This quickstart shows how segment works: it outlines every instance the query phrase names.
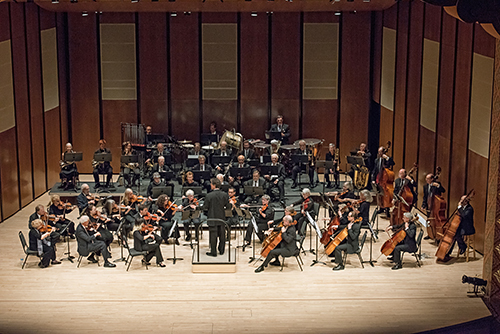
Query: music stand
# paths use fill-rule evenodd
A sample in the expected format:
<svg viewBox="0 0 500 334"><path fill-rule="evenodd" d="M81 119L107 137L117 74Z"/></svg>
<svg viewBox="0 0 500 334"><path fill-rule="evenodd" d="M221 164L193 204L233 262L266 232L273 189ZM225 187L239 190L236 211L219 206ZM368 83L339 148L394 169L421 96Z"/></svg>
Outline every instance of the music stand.
<svg viewBox="0 0 500 334"><path fill-rule="evenodd" d="M164 171L162 172L157 172L159 173L162 180L165 181L169 181L175 177L175 174L171 171Z"/></svg>
<svg viewBox="0 0 500 334"><path fill-rule="evenodd" d="M205 146L206 145L210 145L211 143L218 142L218 136L217 134L203 133L200 137L200 141L201 145Z"/></svg>
<svg viewBox="0 0 500 334"><path fill-rule="evenodd" d="M279 131L266 130L265 133L265 137L269 142L272 140L276 140L281 141L282 137L282 133Z"/></svg>
<svg viewBox="0 0 500 334"><path fill-rule="evenodd" d="M308 155L298 154L292 154L291 157L293 163L296 164L304 164L308 163L309 156Z"/></svg>
<svg viewBox="0 0 500 334"><path fill-rule="evenodd" d="M165 142L165 136L162 134L148 134L147 136L146 134L147 142L156 143L154 144Z"/></svg>
<svg viewBox="0 0 500 334"><path fill-rule="evenodd" d="M193 170L193 178L198 182L200 182L202 180L210 180L211 176L211 171L206 170L204 171L197 170Z"/></svg>
<svg viewBox="0 0 500 334"><path fill-rule="evenodd" d="M193 187L189 186L183 186L181 195L184 195L188 189L193 191L195 195L199 195L202 194L202 189L204 189L200 186Z"/></svg>
<svg viewBox="0 0 500 334"><path fill-rule="evenodd" d="M120 162L127 165L131 163L138 163L139 161L139 156L137 155L122 155L120 159ZM140 177L139 177L137 189L138 193L140 193L140 189L141 183ZM133 174L133 171L132 172Z"/></svg>
<svg viewBox="0 0 500 334"><path fill-rule="evenodd" d="M70 162L73 163L82 161L83 157L83 153L81 152L74 152L72 153L65 153L64 155L64 159L66 162ZM76 178L77 180L76 176L74 181L73 179L74 189L75 190L73 191L78 192L79 188L76 182Z"/></svg>
<svg viewBox="0 0 500 334"><path fill-rule="evenodd" d="M227 184L223 184L220 186L220 190L221 190L227 193L229 189L230 187L231 189L231 185Z"/></svg>
<svg viewBox="0 0 500 334"><path fill-rule="evenodd" d="M171 198L173 197L173 187L171 186L160 186L156 187L153 187L152 190L152 198L153 198L157 199L160 195L164 194Z"/></svg>
<svg viewBox="0 0 500 334"><path fill-rule="evenodd" d="M363 157L357 156L347 156L346 159L347 159L347 163L353 165L365 166L365 163Z"/></svg>
<svg viewBox="0 0 500 334"><path fill-rule="evenodd" d="M278 175L279 167L280 166L271 166L267 165L265 166L261 166L261 175L280 176Z"/></svg>
<svg viewBox="0 0 500 334"><path fill-rule="evenodd" d="M244 194L247 196L263 196L264 194L263 188L262 187L244 186Z"/></svg>
<svg viewBox="0 0 500 334"><path fill-rule="evenodd" d="M59 261L65 260L69 260L72 264L75 257L71 255L69 239L70 239L69 235L65 235L67 236L64 236L67 242L67 245L68 251L63 254L68 256L65 258L63 258ZM71 221L59 232L61 236L62 235L63 235L71 224L75 225L73 224L75 223Z"/></svg>
<svg viewBox="0 0 500 334"><path fill-rule="evenodd" d="M270 163L271 161L271 155L264 155L260 157L260 163L263 164Z"/></svg>
<svg viewBox="0 0 500 334"><path fill-rule="evenodd" d="M100 163L109 162L109 164L112 160L112 154L110 153L94 153L93 160ZM103 175L103 181L101 186L96 192L98 193L106 191L110 191L109 190L107 186L105 186L104 174L99 173L99 175Z"/></svg>
<svg viewBox="0 0 500 334"><path fill-rule="evenodd" d="M253 252L251 257L249 257L249 260L251 260L247 263L251 263L255 260L257 260L255 253L256 246L255 245L255 236L258 232L258 226L256 222L254 217L252 215L252 219L251 217L250 222L253 226L252 241L253 239ZM243 252L245 249L245 247L243 247Z"/></svg>
<svg viewBox="0 0 500 334"><path fill-rule="evenodd" d="M123 239L128 237L123 233L123 225L125 221L125 218L122 218L118 227L116 231L117 240L120 244L121 257L120 258L113 261L113 262L117 262L126 261L126 259L123 254L123 248L124 242L123 244Z"/></svg>
<svg viewBox="0 0 500 334"><path fill-rule="evenodd" d="M314 221L309 213L310 212L306 212L306 217L310 225L316 233L316 247L315 251L311 252L315 254L315 258L312 263L311 267L319 263L325 265L327 264L318 260L318 246L319 248L318 242L322 237L322 233L317 224L315 220Z"/></svg>
<svg viewBox="0 0 500 334"><path fill-rule="evenodd" d="M198 161L198 156L194 155L188 155L187 160L186 158L185 164L186 168L193 168L197 163L198 165L199 159Z"/></svg>
<svg viewBox="0 0 500 334"><path fill-rule="evenodd" d="M259 166L260 164L260 160L258 159L249 159L247 162L250 166L254 168Z"/></svg>
<svg viewBox="0 0 500 334"><path fill-rule="evenodd" d="M172 163L172 158L171 154L164 154L163 156L165 160L165 165L170 166ZM153 162L156 163L158 163L158 159L160 156L154 156L153 158ZM166 152L165 150L164 152Z"/></svg>
<svg viewBox="0 0 500 334"><path fill-rule="evenodd" d="M333 169L333 165L334 167L333 161L319 160L317 160L316 163L316 167L319 168L324 168L323 177L324 175L323 188L323 193L325 192L325 188L326 178L325 173L327 169ZM329 179L328 181L330 181Z"/></svg>
<svg viewBox="0 0 500 334"><path fill-rule="evenodd" d="M230 175L235 178L240 177L244 178L248 178L250 176L251 172L251 168L249 167L241 167L243 168L237 167L230 167L229 172Z"/></svg>
<svg viewBox="0 0 500 334"><path fill-rule="evenodd" d="M212 165L223 165L225 166L231 162L232 158L231 156L227 156L213 155L211 158Z"/></svg>

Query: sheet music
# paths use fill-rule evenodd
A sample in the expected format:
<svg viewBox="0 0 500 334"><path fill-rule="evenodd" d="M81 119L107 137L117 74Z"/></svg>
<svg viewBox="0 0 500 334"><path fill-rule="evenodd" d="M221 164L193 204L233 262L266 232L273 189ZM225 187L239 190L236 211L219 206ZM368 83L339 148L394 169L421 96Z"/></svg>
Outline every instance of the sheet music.
<svg viewBox="0 0 500 334"><path fill-rule="evenodd" d="M253 225L255 233L257 233L259 230L256 222L254 217L252 217L251 221Z"/></svg>
<svg viewBox="0 0 500 334"><path fill-rule="evenodd" d="M169 238L171 237L174 230L177 225L177 220L174 220L174 222L169 232L168 236Z"/></svg>
<svg viewBox="0 0 500 334"><path fill-rule="evenodd" d="M309 222L313 227L315 230L317 234L320 239L322 238L322 233L315 221L313 220L308 211L306 211L306 215Z"/></svg>
<svg viewBox="0 0 500 334"><path fill-rule="evenodd" d="M415 214L418 218L418 222L425 228L427 228L429 225L427 220L425 217L418 209L414 208L413 207L412 213L415 217Z"/></svg>

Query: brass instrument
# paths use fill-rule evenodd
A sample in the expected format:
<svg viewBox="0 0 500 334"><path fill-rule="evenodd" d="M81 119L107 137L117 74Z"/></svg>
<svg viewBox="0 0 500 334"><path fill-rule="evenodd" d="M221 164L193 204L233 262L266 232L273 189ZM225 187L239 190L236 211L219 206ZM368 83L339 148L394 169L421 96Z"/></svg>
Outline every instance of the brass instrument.
<svg viewBox="0 0 500 334"><path fill-rule="evenodd" d="M335 157L334 159L336 163L336 171L339 172L340 168L339 150L338 146L335 150Z"/></svg>
<svg viewBox="0 0 500 334"><path fill-rule="evenodd" d="M361 166L357 165L355 170L354 177L354 186L358 189L362 189L366 187L368 183L369 179L370 173L367 167L365 166Z"/></svg>
<svg viewBox="0 0 500 334"><path fill-rule="evenodd" d="M222 135L218 145L217 148L220 148L220 143L224 140L227 144L227 146L236 149L238 152L242 150L243 146L243 137L240 133L236 133L233 128L233 131L226 130L224 134Z"/></svg>
<svg viewBox="0 0 500 334"><path fill-rule="evenodd" d="M97 166L105 162L95 161L93 158L92 162L92 166L93 168L97 168Z"/></svg>

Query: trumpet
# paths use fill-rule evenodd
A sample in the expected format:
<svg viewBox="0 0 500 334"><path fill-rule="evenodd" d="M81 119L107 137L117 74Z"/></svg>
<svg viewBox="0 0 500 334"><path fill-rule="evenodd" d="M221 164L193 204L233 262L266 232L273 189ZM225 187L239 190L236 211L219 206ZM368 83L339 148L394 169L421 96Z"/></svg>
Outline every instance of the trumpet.
<svg viewBox="0 0 500 334"><path fill-rule="evenodd" d="M336 148L335 151L335 155L336 169L337 173L340 169L339 162L340 162L339 155L339 148Z"/></svg>

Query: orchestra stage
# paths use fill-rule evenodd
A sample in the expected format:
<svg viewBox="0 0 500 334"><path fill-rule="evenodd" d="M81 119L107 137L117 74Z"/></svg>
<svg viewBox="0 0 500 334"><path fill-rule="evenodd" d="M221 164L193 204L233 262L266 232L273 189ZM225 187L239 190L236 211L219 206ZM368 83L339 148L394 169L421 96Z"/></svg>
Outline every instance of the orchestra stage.
<svg viewBox="0 0 500 334"><path fill-rule="evenodd" d="M407 253L404 258L404 269L395 271L391 270L392 264L382 255L372 268L367 262L363 270L355 254L348 257L345 271L332 272L333 265L325 256L321 260L327 263L310 266L316 255L309 252L309 237L305 240L304 271L301 272L294 258L287 259L284 268L270 266L262 273L253 273L258 264L248 262L253 248L236 249L235 273L203 274L193 273L191 261L194 252L184 240L176 248L176 256L185 259L174 263L166 260L167 268L152 266L147 271L138 258L134 260L128 272L123 262L117 262L117 268L103 268L83 260L80 268L64 259L62 264L43 269L38 268L36 258L29 258L25 270L21 269L23 254L18 236L19 230L28 236L27 221L37 204L48 204L49 197L47 192L0 225L2 260L0 264L0 333L86 333L94 331L105 332L228 333L414 333L462 323L489 316L490 313L480 298L468 296L470 287L461 283L462 275L475 276L482 274L483 259L481 255L467 263L463 257L446 265L435 264L434 255L437 247L424 239L422 252L431 257L423 259L422 267L417 266L414 258ZM380 238L373 246L373 259L377 258L383 241L389 237L386 233L380 232ZM164 244L160 247L165 258L173 257L173 246ZM115 241L112 245L113 261L120 257L120 247ZM370 258L369 237L361 255L365 261ZM231 244L242 244L241 231L235 231ZM66 251L66 243L58 243L57 248L58 260ZM209 234L205 230L200 246L207 247ZM76 256L76 240L70 240L71 253ZM380 219L380 229L387 227L388 220ZM69 217L75 220L77 215L74 211ZM323 214L320 210L320 227Z"/></svg>

